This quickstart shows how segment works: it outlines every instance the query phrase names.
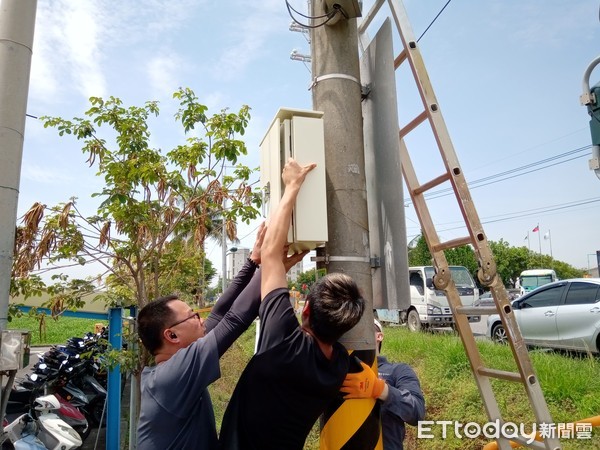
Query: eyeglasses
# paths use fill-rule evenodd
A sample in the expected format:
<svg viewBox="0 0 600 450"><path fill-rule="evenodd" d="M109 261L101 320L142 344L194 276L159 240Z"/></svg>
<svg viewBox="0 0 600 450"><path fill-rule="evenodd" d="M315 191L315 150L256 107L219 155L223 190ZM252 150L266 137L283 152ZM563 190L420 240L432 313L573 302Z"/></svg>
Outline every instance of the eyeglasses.
<svg viewBox="0 0 600 450"><path fill-rule="evenodd" d="M166 328L171 328L187 321L195 317L198 319L200 319L200 313L198 312L196 312L186 318L177 322L173 324Z"/></svg>

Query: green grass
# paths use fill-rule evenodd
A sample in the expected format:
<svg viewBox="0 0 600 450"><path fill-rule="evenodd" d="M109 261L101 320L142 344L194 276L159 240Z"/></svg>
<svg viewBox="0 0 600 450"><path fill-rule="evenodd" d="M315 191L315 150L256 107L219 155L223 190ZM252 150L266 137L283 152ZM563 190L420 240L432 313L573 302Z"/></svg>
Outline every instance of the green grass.
<svg viewBox="0 0 600 450"><path fill-rule="evenodd" d="M8 325L8 329L18 329L29 330L31 333L31 345L40 345L63 344L67 341L67 339L74 336L81 337L88 332L94 332L94 325L97 323L103 323L107 326L107 322L100 321L96 319L86 319L70 317L60 317L57 321L46 315L40 328L40 321L33 317L25 315L19 318L13 318Z"/></svg>
<svg viewBox="0 0 600 450"><path fill-rule="evenodd" d="M449 333L411 333L403 327L386 327L382 352L391 361L406 362L414 368L419 377L426 400L427 420L456 420L463 423L475 422L481 425L489 422L461 341L457 335ZM600 357L580 357L544 351L531 351L530 355L554 423L565 423L600 415ZM254 342L254 332L251 328L224 356L221 362L222 378L210 387L218 428L235 383L252 354ZM512 422L530 424L535 421L524 389L521 384L492 379L492 387L504 420ZM417 439L417 428L408 426L404 449L481 449L489 440L483 438L473 439L456 439L453 432L444 440L441 436L441 427L432 427L433 439ZM516 367L509 347L482 341L477 344L485 366L502 370L515 371ZM600 448L600 429L595 427L592 440L562 439L561 444L565 450ZM318 450L318 431L316 427L306 441L305 450Z"/></svg>

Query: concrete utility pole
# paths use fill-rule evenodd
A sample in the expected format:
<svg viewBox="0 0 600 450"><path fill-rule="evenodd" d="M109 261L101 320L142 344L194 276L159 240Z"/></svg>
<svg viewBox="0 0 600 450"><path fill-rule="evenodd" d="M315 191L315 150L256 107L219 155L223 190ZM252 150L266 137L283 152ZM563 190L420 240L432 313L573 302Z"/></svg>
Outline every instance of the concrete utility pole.
<svg viewBox="0 0 600 450"><path fill-rule="evenodd" d="M329 24L312 29L311 42L313 84L312 89L314 110L324 111L324 124L329 238L324 251L318 252L321 267L326 263L327 272L342 272L352 276L359 286L367 302L364 315L359 324L342 338L342 343L349 349L355 350L367 364L372 365L375 357L374 330L372 308L372 277L370 259L368 211L367 206L359 57L356 19L341 18L332 20ZM379 437L378 426L362 426L364 422L377 418L379 414L370 414L366 417L351 417L337 424L332 412L325 412L321 438L322 448L340 448L375 449ZM329 12L324 0L313 0L311 16L317 17ZM370 400L350 400L354 402L371 402L365 409L375 408L375 402ZM340 435L352 436L351 442L340 442ZM314 19L312 25L316 25L324 19ZM357 436L359 428L363 434L367 429L367 435ZM344 428L342 433L338 427Z"/></svg>
<svg viewBox="0 0 600 450"><path fill-rule="evenodd" d="M10 280L13 257L18 197L28 93L37 0L0 0L0 330L4 330L7 325Z"/></svg>
<svg viewBox="0 0 600 450"><path fill-rule="evenodd" d="M325 248L328 260L327 272L346 272L358 283L366 300L372 304L372 289L369 242L369 233L362 124L361 95L356 19L342 19L332 26L327 25L313 29L311 44L313 84L312 89L314 110L324 111L325 156L326 160L329 239ZM372 308L368 307L362 321L345 336L345 343L354 349L374 349L374 338ZM314 0L313 5L313 16L324 15L324 0Z"/></svg>

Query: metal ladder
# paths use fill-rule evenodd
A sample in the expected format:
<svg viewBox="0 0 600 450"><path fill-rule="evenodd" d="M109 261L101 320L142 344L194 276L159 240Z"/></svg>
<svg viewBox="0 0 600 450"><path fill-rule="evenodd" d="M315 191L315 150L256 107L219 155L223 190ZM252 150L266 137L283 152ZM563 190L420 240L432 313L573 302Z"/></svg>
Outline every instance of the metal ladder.
<svg viewBox="0 0 600 450"><path fill-rule="evenodd" d="M398 0L387 0L389 8L404 48L393 60L396 71L405 61L409 64L423 104L423 111L399 130L400 142L400 154L404 179L407 186L425 238L432 256L436 270L434 281L436 288L444 290L448 299L456 325L470 363L472 371L490 421L498 420L500 424L506 423L501 413L490 382L494 378L523 384L538 424L553 422L516 321L507 293L497 274L495 262L452 143L403 4ZM482 284L490 288L496 306L487 308L463 306L458 292L452 280L444 250L471 244L478 258L480 268L478 276ZM516 373L485 367L466 316L482 314L499 313L518 369ZM468 232L467 236L442 242L437 233L424 194L445 182L450 182ZM445 167L445 172L425 183L419 182L405 142L405 137L425 121L429 122ZM525 436L510 439L526 447L544 449L560 449L560 442L554 435L528 444ZM378 0L358 25L359 35L364 35L369 25L386 0ZM511 448L509 440L501 436L496 442L502 450Z"/></svg>

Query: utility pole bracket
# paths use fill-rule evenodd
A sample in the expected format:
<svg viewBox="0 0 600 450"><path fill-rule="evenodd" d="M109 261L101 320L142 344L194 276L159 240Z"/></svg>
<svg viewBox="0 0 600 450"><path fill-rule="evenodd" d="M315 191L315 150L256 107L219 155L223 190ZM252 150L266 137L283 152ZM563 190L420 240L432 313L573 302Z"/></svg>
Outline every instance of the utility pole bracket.
<svg viewBox="0 0 600 450"><path fill-rule="evenodd" d="M360 257L346 256L334 256L327 255L323 256L319 256L311 257L311 261L316 262L323 262L328 265L331 262L355 262L364 263L364 262L368 263L373 267L380 267L378 266L373 266L374 263L379 263L379 258Z"/></svg>
<svg viewBox="0 0 600 450"><path fill-rule="evenodd" d="M369 95L372 89L372 83L367 83L369 84L365 84L361 85L361 100L362 100L366 99Z"/></svg>
<svg viewBox="0 0 600 450"><path fill-rule="evenodd" d="M314 78L310 86L309 85L309 90L316 86L319 82L330 79L346 79L354 82L361 86L362 91L362 87L359 80L355 77L350 75L338 73L331 74L323 75Z"/></svg>
<svg viewBox="0 0 600 450"><path fill-rule="evenodd" d="M586 106L595 104L596 102L594 93L590 92L584 92L580 97L580 101L581 105Z"/></svg>

